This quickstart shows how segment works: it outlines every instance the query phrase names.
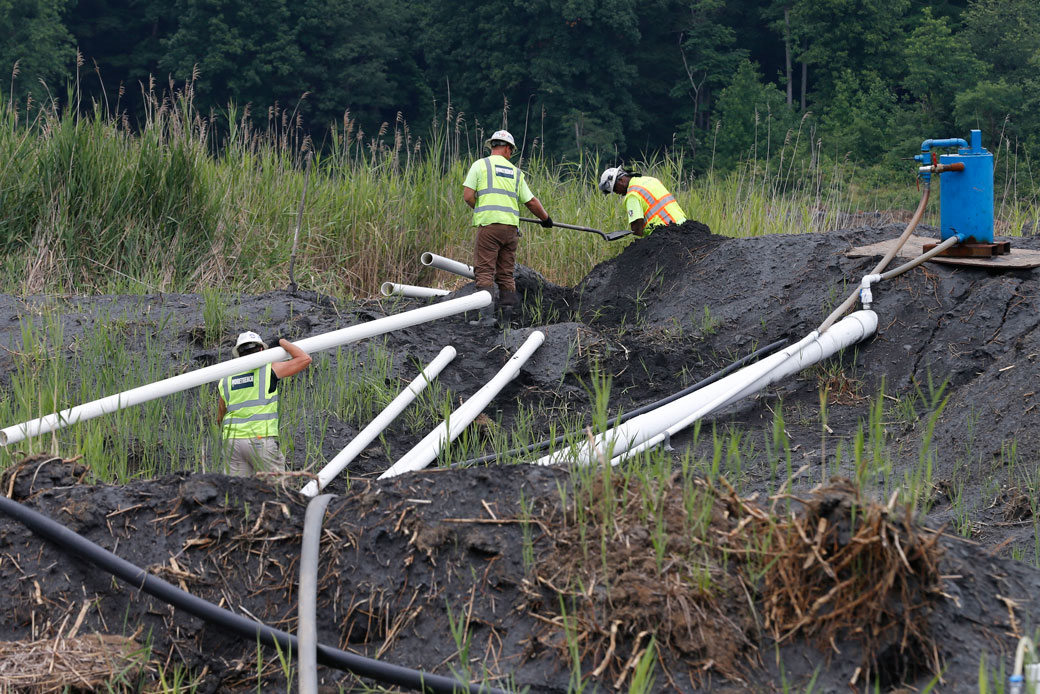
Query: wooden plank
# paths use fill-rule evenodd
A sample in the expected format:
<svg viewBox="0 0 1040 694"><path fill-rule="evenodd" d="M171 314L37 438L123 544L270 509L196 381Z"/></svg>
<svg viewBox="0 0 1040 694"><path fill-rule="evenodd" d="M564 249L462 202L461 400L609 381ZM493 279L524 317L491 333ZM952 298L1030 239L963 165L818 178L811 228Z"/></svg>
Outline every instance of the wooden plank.
<svg viewBox="0 0 1040 694"><path fill-rule="evenodd" d="M1016 248L1012 247L1010 253L986 258L958 257L936 257L930 261L944 264L997 269L1028 269L1040 267L1040 251ZM845 254L849 257L881 257L893 247L897 239L890 240L854 248ZM897 255L901 258L911 259L922 254L924 244L936 242L933 238L911 235Z"/></svg>

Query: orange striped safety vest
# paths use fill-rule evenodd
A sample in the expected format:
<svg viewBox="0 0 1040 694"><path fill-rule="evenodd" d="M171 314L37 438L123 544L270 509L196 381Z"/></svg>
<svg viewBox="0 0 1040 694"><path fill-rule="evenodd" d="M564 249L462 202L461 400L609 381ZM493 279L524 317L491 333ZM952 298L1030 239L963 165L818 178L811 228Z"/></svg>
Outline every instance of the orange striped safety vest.
<svg viewBox="0 0 1040 694"><path fill-rule="evenodd" d="M647 227L675 224L680 224L687 221L687 217L675 198L658 179L648 176L638 176L630 180L626 196L634 195L642 207Z"/></svg>

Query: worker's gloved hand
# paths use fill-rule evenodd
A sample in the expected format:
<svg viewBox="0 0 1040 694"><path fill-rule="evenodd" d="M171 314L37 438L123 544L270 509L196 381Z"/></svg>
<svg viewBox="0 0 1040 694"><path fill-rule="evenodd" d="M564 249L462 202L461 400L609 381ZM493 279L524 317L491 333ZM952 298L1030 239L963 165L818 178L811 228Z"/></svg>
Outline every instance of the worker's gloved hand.
<svg viewBox="0 0 1040 694"><path fill-rule="evenodd" d="M541 221L540 224L543 228L553 228L553 222L551 217L547 217L547 218Z"/></svg>

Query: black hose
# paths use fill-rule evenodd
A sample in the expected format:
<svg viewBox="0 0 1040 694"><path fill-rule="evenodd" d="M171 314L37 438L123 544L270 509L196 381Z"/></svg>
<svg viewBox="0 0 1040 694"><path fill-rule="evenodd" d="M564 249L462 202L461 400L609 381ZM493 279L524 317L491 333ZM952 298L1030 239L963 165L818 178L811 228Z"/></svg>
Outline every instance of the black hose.
<svg viewBox="0 0 1040 694"><path fill-rule="evenodd" d="M778 340L749 354L708 377L686 388L657 401L642 406L617 417L614 421L615 427L634 417L645 413L674 401L719 380L756 359L776 351L787 344L788 340ZM521 448L512 449L500 454L490 454L473 459L453 463L450 467L466 467L482 464L498 459L541 450L564 441L568 435L564 434L551 439L544 440Z"/></svg>
<svg viewBox="0 0 1040 694"><path fill-rule="evenodd" d="M173 586L79 535L44 515L0 494L0 511L21 523L35 533L158 599L250 641L277 647L292 654L298 654L297 637L226 610ZM363 677L432 694L508 694L505 690L482 685L470 685L448 677L435 675L379 661L318 644L317 659L322 664Z"/></svg>

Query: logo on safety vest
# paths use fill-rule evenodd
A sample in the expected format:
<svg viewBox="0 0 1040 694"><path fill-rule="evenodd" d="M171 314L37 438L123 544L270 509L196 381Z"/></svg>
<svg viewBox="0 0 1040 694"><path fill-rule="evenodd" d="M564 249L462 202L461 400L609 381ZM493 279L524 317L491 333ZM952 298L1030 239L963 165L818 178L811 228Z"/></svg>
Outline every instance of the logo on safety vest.
<svg viewBox="0 0 1040 694"><path fill-rule="evenodd" d="M499 165L495 165L495 174L500 177L512 179L514 176L513 169Z"/></svg>
<svg viewBox="0 0 1040 694"><path fill-rule="evenodd" d="M248 388L252 388L254 385L254 373L249 373L247 374L243 374L232 377L231 382L231 390L235 390Z"/></svg>

